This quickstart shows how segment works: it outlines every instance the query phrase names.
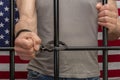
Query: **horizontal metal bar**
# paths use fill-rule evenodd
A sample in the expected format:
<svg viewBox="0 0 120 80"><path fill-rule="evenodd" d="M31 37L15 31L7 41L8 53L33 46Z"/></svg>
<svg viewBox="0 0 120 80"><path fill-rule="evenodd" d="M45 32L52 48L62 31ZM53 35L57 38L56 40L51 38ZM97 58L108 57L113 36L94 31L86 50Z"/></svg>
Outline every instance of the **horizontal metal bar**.
<svg viewBox="0 0 120 80"><path fill-rule="evenodd" d="M73 51L86 50L120 50L120 46L114 46L102 47L88 46L70 46L65 48L63 47L55 47L55 49L62 51Z"/></svg>
<svg viewBox="0 0 120 80"><path fill-rule="evenodd" d="M53 50L55 49L61 51L73 51L86 50L120 50L120 46L111 46L103 47L89 46L70 46L66 47L65 48L63 47L55 47ZM0 47L0 51L13 51L14 49L14 47Z"/></svg>

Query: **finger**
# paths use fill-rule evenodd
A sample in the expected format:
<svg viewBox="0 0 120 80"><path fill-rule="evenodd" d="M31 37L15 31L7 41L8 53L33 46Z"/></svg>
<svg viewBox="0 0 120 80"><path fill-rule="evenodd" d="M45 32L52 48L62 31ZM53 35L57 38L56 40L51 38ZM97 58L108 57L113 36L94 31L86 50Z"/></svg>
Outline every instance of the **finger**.
<svg viewBox="0 0 120 80"><path fill-rule="evenodd" d="M104 11L99 12L98 17L102 17L107 16L114 18L117 18L118 16L119 15L115 12L112 12L108 10L104 10Z"/></svg>
<svg viewBox="0 0 120 80"><path fill-rule="evenodd" d="M18 56L19 56L21 60L30 60L34 58L35 58L35 57L34 53L33 55L24 55L19 53Z"/></svg>
<svg viewBox="0 0 120 80"><path fill-rule="evenodd" d="M108 23L117 24L117 22L116 18L112 18L107 16L103 17L98 18L98 22Z"/></svg>
<svg viewBox="0 0 120 80"><path fill-rule="evenodd" d="M32 39L29 38L25 39L21 39L17 38L15 41L15 46L20 47L25 49L29 49L33 47L33 43Z"/></svg>
<svg viewBox="0 0 120 80"><path fill-rule="evenodd" d="M97 2L96 9L99 11L102 6L102 3L100 1L98 4Z"/></svg>
<svg viewBox="0 0 120 80"><path fill-rule="evenodd" d="M116 7L112 5L108 4L106 4L102 6L99 10L99 11L108 10L112 11L115 12L113 11L117 12L116 9Z"/></svg>
<svg viewBox="0 0 120 80"><path fill-rule="evenodd" d="M16 47L15 45L15 52L18 53L31 55L31 54L35 53L34 49L33 48L29 49L24 49L20 47Z"/></svg>
<svg viewBox="0 0 120 80"><path fill-rule="evenodd" d="M115 27L116 29L116 25L112 24L113 23L108 23L98 22L98 24L102 26L103 28L103 26L109 29L109 31L110 33L112 29L113 31Z"/></svg>
<svg viewBox="0 0 120 80"><path fill-rule="evenodd" d="M33 46L35 51L38 51L40 47L41 41L41 40L37 35L34 35L34 32L33 34L34 36L31 37L33 41Z"/></svg>

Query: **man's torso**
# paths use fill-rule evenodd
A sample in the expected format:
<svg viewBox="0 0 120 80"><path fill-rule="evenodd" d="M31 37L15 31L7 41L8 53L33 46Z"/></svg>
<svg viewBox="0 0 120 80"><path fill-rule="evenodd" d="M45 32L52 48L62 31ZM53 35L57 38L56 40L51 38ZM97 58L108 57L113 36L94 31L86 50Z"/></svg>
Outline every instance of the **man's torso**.
<svg viewBox="0 0 120 80"><path fill-rule="evenodd" d="M99 1L97 0L59 0L60 5L59 8L59 14L60 20L59 18L60 34L60 41L66 42L65 43L69 46L97 46L97 26L98 28L97 21L97 16L96 3ZM91 77L98 76L99 74L96 51L60 51L60 76L63 77L84 77ZM36 0L37 11L38 25L38 34L42 40L42 44L47 44L47 42L52 41L54 36L54 23L53 18L54 20L53 11L53 0ZM37 71L43 74L49 75L53 75L53 53L45 52L41 53L39 53L35 59L31 61L28 67L30 69L36 70Z"/></svg>

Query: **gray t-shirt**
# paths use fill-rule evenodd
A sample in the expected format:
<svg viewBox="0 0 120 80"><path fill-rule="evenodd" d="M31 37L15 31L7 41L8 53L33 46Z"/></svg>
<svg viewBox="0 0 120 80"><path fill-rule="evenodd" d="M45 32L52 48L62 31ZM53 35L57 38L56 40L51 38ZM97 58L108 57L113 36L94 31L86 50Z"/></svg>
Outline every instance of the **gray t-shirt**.
<svg viewBox="0 0 120 80"><path fill-rule="evenodd" d="M65 43L69 46L97 46L97 30L98 26L97 21L97 15L96 4L101 0L59 0L60 6L59 12L60 18L60 41L66 42ZM97 51L60 51L60 77L73 78L81 78L94 77L99 76L99 71L97 57ZM46 44L47 42L52 41L54 36L53 9L53 1L55 0L36 0L37 13L38 23L38 34L42 40L42 44ZM54 65L53 60L54 60L53 56L53 52L40 52L36 57L35 59L31 60L28 66L28 69L31 69L36 71L42 74L49 75L54 75Z"/></svg>

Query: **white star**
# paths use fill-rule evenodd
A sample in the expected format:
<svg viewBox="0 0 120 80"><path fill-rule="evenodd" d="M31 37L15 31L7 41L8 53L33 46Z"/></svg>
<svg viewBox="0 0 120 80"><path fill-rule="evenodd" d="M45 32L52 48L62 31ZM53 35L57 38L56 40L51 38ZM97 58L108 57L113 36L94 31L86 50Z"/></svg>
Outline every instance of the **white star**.
<svg viewBox="0 0 120 80"><path fill-rule="evenodd" d="M5 11L9 11L9 8L7 6L3 9L5 9Z"/></svg>
<svg viewBox="0 0 120 80"><path fill-rule="evenodd" d="M19 19L18 20L18 16L15 20L17 23Z"/></svg>
<svg viewBox="0 0 120 80"><path fill-rule="evenodd" d="M5 31L6 34L9 34L9 30L7 28Z"/></svg>
<svg viewBox="0 0 120 80"><path fill-rule="evenodd" d="M5 44L9 44L9 41L7 40L6 39Z"/></svg>
<svg viewBox="0 0 120 80"><path fill-rule="evenodd" d="M15 11L18 11L18 8L15 8Z"/></svg>
<svg viewBox="0 0 120 80"><path fill-rule="evenodd" d="M0 0L0 6L4 5L3 4L2 0L1 2Z"/></svg>
<svg viewBox="0 0 120 80"><path fill-rule="evenodd" d="M4 27L4 25L1 21L0 26L0 27Z"/></svg>
<svg viewBox="0 0 120 80"><path fill-rule="evenodd" d="M5 22L9 22L9 18L6 17L5 20Z"/></svg>
<svg viewBox="0 0 120 80"><path fill-rule="evenodd" d="M4 39L4 37L1 33L0 38L0 39Z"/></svg>
<svg viewBox="0 0 120 80"><path fill-rule="evenodd" d="M2 12L0 12L0 16L3 16L5 14Z"/></svg>

